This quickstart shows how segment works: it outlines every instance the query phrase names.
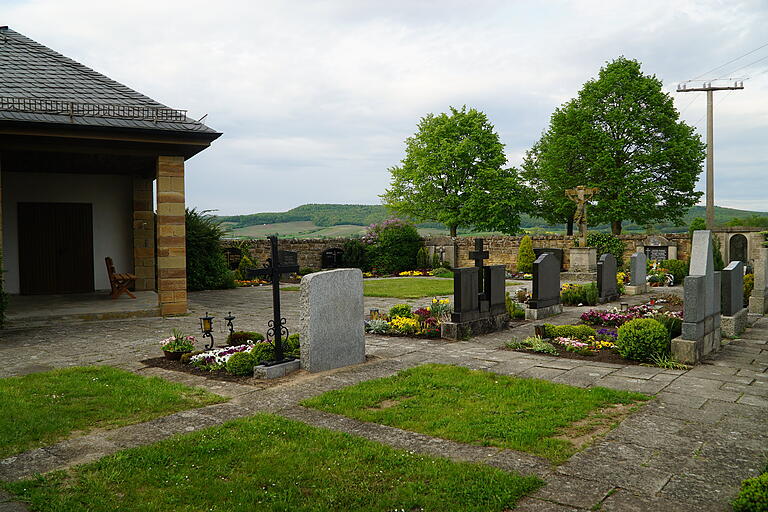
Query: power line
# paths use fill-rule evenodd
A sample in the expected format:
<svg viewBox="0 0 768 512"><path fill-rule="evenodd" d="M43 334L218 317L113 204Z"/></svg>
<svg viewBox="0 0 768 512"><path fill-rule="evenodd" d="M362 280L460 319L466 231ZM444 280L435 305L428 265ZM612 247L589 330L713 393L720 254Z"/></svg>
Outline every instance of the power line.
<svg viewBox="0 0 768 512"><path fill-rule="evenodd" d="M767 55L763 57L746 65L736 69L730 72L729 74L732 74L736 72L749 67L757 63L765 60L768 59L768 55ZM725 78L717 78L720 79L727 79Z"/></svg>
<svg viewBox="0 0 768 512"><path fill-rule="evenodd" d="M747 56L759 50L768 46L768 41L766 43L746 53L727 62L691 79L687 81L695 80L707 75L710 73L722 68Z"/></svg>

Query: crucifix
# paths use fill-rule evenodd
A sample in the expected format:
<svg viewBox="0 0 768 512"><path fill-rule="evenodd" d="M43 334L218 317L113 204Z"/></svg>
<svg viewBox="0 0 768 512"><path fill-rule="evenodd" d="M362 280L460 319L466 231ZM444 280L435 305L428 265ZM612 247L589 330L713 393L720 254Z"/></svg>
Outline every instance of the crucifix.
<svg viewBox="0 0 768 512"><path fill-rule="evenodd" d="M474 260L474 266L480 269L478 276L478 290L481 298L485 298L484 279L484 273L483 269L485 266L483 261L489 258L489 252L483 249L484 240L481 238L475 238L474 242L475 244L475 250L469 252L469 258Z"/></svg>
<svg viewBox="0 0 768 512"><path fill-rule="evenodd" d="M572 189L565 190L565 195L571 200L577 203L577 207L574 217L574 221L579 227L581 241L580 243L581 247L586 247L587 225L587 221L586 204L595 194L599 192L599 188L591 188L580 185Z"/></svg>
<svg viewBox="0 0 768 512"><path fill-rule="evenodd" d="M274 234L267 237L270 241L271 249L271 257L267 261L265 268L254 270L253 275L259 275L268 276L271 280L273 295L273 319L268 322L267 339L273 342L275 349L275 355L276 363L283 362L284 358L282 335L288 336L288 331L285 325L287 320L281 317L279 288L280 284L280 275L286 273L299 272L299 265L280 265L277 238Z"/></svg>

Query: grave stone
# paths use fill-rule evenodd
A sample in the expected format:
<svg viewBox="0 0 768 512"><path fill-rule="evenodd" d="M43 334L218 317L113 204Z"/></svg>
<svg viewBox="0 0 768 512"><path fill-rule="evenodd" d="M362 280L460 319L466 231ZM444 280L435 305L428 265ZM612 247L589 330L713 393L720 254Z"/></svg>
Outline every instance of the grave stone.
<svg viewBox="0 0 768 512"><path fill-rule="evenodd" d="M279 264L282 266L298 266L298 253L294 251L288 251L280 250L278 253ZM283 277L291 274L289 273L287 274L282 274Z"/></svg>
<svg viewBox="0 0 768 512"><path fill-rule="evenodd" d="M536 257L540 256L542 254L548 253L553 255L557 259L559 267L561 271L564 269L563 264L563 259L564 253L563 249L557 248L534 248L534 253Z"/></svg>
<svg viewBox="0 0 768 512"><path fill-rule="evenodd" d="M721 331L723 336L730 338L736 337L744 331L746 327L748 314L747 310L744 306L744 294L743 285L744 265L742 261L731 261L728 266L724 268L721 274Z"/></svg>
<svg viewBox="0 0 768 512"><path fill-rule="evenodd" d="M307 275L302 278L300 301L301 363L303 368L310 372L318 372L365 362L363 287L362 272L358 269L336 269Z"/></svg>
<svg viewBox="0 0 768 512"><path fill-rule="evenodd" d="M534 262L533 267L532 296L528 302L525 314L527 320L536 320L562 313L562 305L560 302L560 269L556 257L550 253L541 254Z"/></svg>
<svg viewBox="0 0 768 512"><path fill-rule="evenodd" d="M649 260L655 260L660 261L668 259L677 259L677 247L675 243L660 235L649 235L642 243L641 248Z"/></svg>
<svg viewBox="0 0 768 512"><path fill-rule="evenodd" d="M329 269L338 268L343 266L343 250L339 248L328 248L321 253L321 268L325 269Z"/></svg>
<svg viewBox="0 0 768 512"><path fill-rule="evenodd" d="M480 317L479 295L478 281L480 273L480 269L475 267L453 269L454 275L454 310L451 316L451 321L457 323L468 322L476 320Z"/></svg>
<svg viewBox="0 0 768 512"><path fill-rule="evenodd" d="M598 291L598 299L600 303L612 302L619 299L619 295L617 281L617 265L616 258L611 254L607 253L600 256L598 263L597 283Z"/></svg>
<svg viewBox="0 0 768 512"><path fill-rule="evenodd" d="M714 272L711 231L707 230L700 230L693 233L690 267L690 275L684 279L684 313L681 336L671 341L672 355L680 362L696 364L704 357L720 348L721 332L720 295L721 291L720 272Z"/></svg>
<svg viewBox="0 0 768 512"><path fill-rule="evenodd" d="M644 252L639 251L630 256L630 284L625 287L625 294L632 296L647 293L647 258Z"/></svg>
<svg viewBox="0 0 768 512"><path fill-rule="evenodd" d="M765 315L768 311L768 248L758 248L758 258L755 259L754 266L754 287L749 299L749 313L760 315Z"/></svg>

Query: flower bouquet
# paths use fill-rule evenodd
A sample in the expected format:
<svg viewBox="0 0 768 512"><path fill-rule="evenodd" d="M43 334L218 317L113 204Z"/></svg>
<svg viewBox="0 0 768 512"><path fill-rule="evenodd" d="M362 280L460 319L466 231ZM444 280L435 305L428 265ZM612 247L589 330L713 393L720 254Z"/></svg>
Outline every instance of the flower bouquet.
<svg viewBox="0 0 768 512"><path fill-rule="evenodd" d="M161 340L161 348L164 352L166 358L170 360L179 360L184 353L193 352L195 340L194 336L186 335L180 330L174 328L171 337Z"/></svg>

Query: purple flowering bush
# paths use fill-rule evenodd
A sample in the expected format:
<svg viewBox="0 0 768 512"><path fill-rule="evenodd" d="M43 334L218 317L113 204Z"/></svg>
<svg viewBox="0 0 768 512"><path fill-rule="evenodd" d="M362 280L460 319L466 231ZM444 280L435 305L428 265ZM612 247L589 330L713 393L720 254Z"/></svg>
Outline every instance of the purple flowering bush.
<svg viewBox="0 0 768 512"><path fill-rule="evenodd" d="M210 371L220 370L226 367L227 362L232 355L236 353L248 351L252 349L253 345L247 344L234 346L212 349L190 357L190 364L198 368Z"/></svg>

